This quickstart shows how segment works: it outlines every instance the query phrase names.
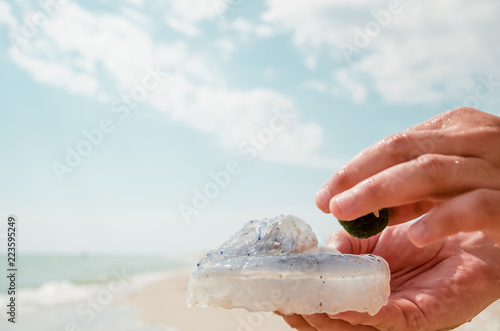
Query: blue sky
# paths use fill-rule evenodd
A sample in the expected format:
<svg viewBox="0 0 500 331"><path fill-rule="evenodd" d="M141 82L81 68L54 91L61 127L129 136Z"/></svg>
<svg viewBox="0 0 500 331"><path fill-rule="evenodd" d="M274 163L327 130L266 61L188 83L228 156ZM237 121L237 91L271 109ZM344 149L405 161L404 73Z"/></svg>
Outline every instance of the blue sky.
<svg viewBox="0 0 500 331"><path fill-rule="evenodd" d="M81 2L73 1L0 1L0 131L2 135L0 173L0 206L3 219L12 214L19 218L19 244L23 253L53 253L174 254L212 247L240 228L244 221L284 213L295 214L309 222L322 240L339 227L333 216L322 214L314 205L315 192L325 180L347 160L376 141L460 104L500 115L500 44L498 39L500 3L493 1L444 1L433 3L409 1L297 1L200 0L147 2L142 0ZM220 175L229 165L232 175ZM197 191L212 197L199 198ZM222 176L218 183L212 176Z"/></svg>

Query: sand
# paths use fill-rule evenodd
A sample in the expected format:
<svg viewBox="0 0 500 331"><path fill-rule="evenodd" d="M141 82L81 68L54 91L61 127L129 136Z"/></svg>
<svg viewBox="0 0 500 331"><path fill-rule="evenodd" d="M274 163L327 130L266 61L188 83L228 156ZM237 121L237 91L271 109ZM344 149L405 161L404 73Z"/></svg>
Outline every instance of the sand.
<svg viewBox="0 0 500 331"><path fill-rule="evenodd" d="M472 321L461 326L454 330L465 331L479 331L477 330L486 331L496 331L500 330L500 300L498 300L492 304L488 307L480 314L475 317Z"/></svg>
<svg viewBox="0 0 500 331"><path fill-rule="evenodd" d="M134 307L140 310L139 319L150 325L168 327L168 331L250 331L254 330L271 331L291 330L281 318L271 313L250 313L242 309L234 309L228 310L221 308L186 308L186 294L189 277L189 272L180 272L165 279L151 283L136 291L128 294L117 300L116 304L123 304ZM455 330L466 331L478 330L487 331L495 331L500 330L500 300L490 306L470 323L466 324Z"/></svg>
<svg viewBox="0 0 500 331"><path fill-rule="evenodd" d="M187 308L186 303L186 297L189 273L183 273L148 285L117 300L116 304L124 304L136 307L140 307L141 311L140 319L151 325L167 326L177 331L250 331L254 330L273 331L291 330L282 318L271 313L250 313L244 309L202 308Z"/></svg>

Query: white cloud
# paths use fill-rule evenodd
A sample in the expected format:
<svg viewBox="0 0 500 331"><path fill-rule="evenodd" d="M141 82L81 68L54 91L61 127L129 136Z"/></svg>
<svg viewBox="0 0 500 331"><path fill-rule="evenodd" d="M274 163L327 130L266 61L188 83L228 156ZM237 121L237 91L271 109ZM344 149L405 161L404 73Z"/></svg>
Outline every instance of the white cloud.
<svg viewBox="0 0 500 331"><path fill-rule="evenodd" d="M149 100L154 107L167 113L175 120L194 128L199 131L215 135L221 145L227 150L236 151L239 145L251 136L255 136L263 129L269 127L269 122L272 117L276 116L274 111L279 111L283 109L298 113L294 107L292 101L279 93L268 89L256 89L248 91L234 90L221 87L203 86L197 86L186 79L181 75L174 75L168 77L168 82L155 91ZM317 123L304 123L299 119L290 119L290 124L281 132L276 134L274 139L259 156L264 159L274 161L324 167L339 166L340 162L317 156L322 143L322 129Z"/></svg>
<svg viewBox="0 0 500 331"><path fill-rule="evenodd" d="M491 0L481 0L473 2L464 0L454 1L415 2L401 1L402 12L390 15L388 24L382 25L378 34L372 33L365 46L361 47L355 43L356 31L364 31L377 25L373 12L388 11L388 1L374 0L359 0L346 2L338 0L312 0L305 3L299 0L282 1L278 0L267 0L268 9L262 16L262 20L278 31L285 30L292 32L294 44L308 57L314 49L318 53L327 52L341 69L337 69L334 76L343 87L352 92L354 100L361 102L369 89L378 93L387 101L393 103L415 103L438 102L457 98L466 93L478 74L486 75L499 70L496 60L500 57L500 44L493 42L500 27L497 14L500 10L500 2ZM340 49L341 42L357 46L360 54L353 56L349 65Z"/></svg>
<svg viewBox="0 0 500 331"><path fill-rule="evenodd" d="M260 25L255 26L255 34L262 37L269 37L273 35L274 33L273 29L270 26L262 24L258 24Z"/></svg>
<svg viewBox="0 0 500 331"><path fill-rule="evenodd" d="M328 88L326 83L322 81L316 80L308 80L303 83L303 87L307 90L312 90L317 92L324 93L326 92Z"/></svg>
<svg viewBox="0 0 500 331"><path fill-rule="evenodd" d="M235 51L236 48L233 42L229 39L225 38L220 38L222 39L218 39L214 42L214 46L218 48L222 54L222 58L227 59L229 58L231 54Z"/></svg>
<svg viewBox="0 0 500 331"><path fill-rule="evenodd" d="M133 21L139 24L143 27L148 27L146 28L151 29L152 26L150 18L143 14L140 10L127 7L123 7L121 10L122 13Z"/></svg>
<svg viewBox="0 0 500 331"><path fill-rule="evenodd" d="M112 100L142 81L147 66L159 66L166 75L165 82L149 94L145 102L154 108L167 114L170 119L213 137L221 147L234 151L241 142L268 126L273 110L285 107L296 111L291 100L278 92L268 89L241 90L228 87L222 76L206 60L202 53L191 53L183 42L162 43L154 42L146 32L136 23L119 16L107 14L94 14L75 3L70 3L51 22L39 36L30 42L30 47L18 54L12 54L13 61L26 70L38 81L46 83L103 101ZM331 166L330 160L323 160L316 156L322 141L322 130L317 123L305 123L299 118L286 128L260 156L268 160L313 165ZM219 47L231 48L230 42L220 40ZM190 18L196 20L207 15L200 12Z"/></svg>
<svg viewBox="0 0 500 331"><path fill-rule="evenodd" d="M95 78L85 73L79 72L66 65L59 63L56 61L42 60L35 57L26 56L24 53L13 53L16 51L11 51L12 58L18 65L32 74L35 80L44 83L48 83L56 86L60 88L68 89L70 92L80 94L91 96L96 92L99 85Z"/></svg>
<svg viewBox="0 0 500 331"><path fill-rule="evenodd" d="M190 22L195 22L207 19L211 19L217 16L217 12L213 5L213 1L185 0L181 1L175 0L170 0L169 2L172 14Z"/></svg>
<svg viewBox="0 0 500 331"><path fill-rule="evenodd" d="M352 78L349 71L345 69L341 69L337 72L336 77L341 86L349 93L350 93L354 102L359 103L363 102L366 98L367 92L365 87Z"/></svg>
<svg viewBox="0 0 500 331"><path fill-rule="evenodd" d="M196 25L190 22L181 20L174 17L167 17L166 20L167 25L179 32L188 36L196 36L200 35L200 31L196 26Z"/></svg>
<svg viewBox="0 0 500 331"><path fill-rule="evenodd" d="M305 63L306 67L312 70L316 69L317 65L317 62L315 57L310 55L308 56L306 56L304 60L304 65Z"/></svg>
<svg viewBox="0 0 500 331"><path fill-rule="evenodd" d="M270 26L266 24L256 24L247 19L239 17L230 22L222 21L221 28L225 30L238 32L237 33L244 39L249 36L254 35L260 37L270 37L275 34L275 30Z"/></svg>
<svg viewBox="0 0 500 331"><path fill-rule="evenodd" d="M142 7L144 3L144 0L125 0L129 3L138 7Z"/></svg>
<svg viewBox="0 0 500 331"><path fill-rule="evenodd" d="M62 12L53 19L45 29L45 35L40 35L38 39L48 47L44 48L34 46L31 54L40 58L45 57L51 57L50 52L54 53L53 57L59 56L67 62L68 66L77 65L79 69L97 77L101 69L113 78L120 89L124 89L134 85L143 74L145 66L153 64L152 53L153 45L147 33L132 22L120 16L105 14L95 15L74 3L68 3Z"/></svg>
<svg viewBox="0 0 500 331"><path fill-rule="evenodd" d="M214 6L212 1L184 0L182 1L170 0L166 2L167 4L167 8L165 18L167 25L175 30L188 36L197 36L201 34L201 31L197 25L201 21L214 19L218 13Z"/></svg>
<svg viewBox="0 0 500 331"><path fill-rule="evenodd" d="M339 30L331 28L337 28L346 22L348 18L344 16L346 9L351 8L354 12L358 6L356 1L351 1L347 2L335 0L310 0L305 3L299 0L291 0L287 1L275 0L267 0L268 10L262 14L262 20L267 23L272 24L277 31L290 30L293 32L293 39L295 44L301 47L320 46L327 44L335 44L339 41Z"/></svg>
<svg viewBox="0 0 500 331"><path fill-rule="evenodd" d="M240 17L227 24L227 28L246 34L252 32L254 28L253 24L248 20Z"/></svg>
<svg viewBox="0 0 500 331"><path fill-rule="evenodd" d="M179 41L168 45L162 44L156 45L155 56L156 54L156 60L161 61L162 65L168 67L174 66L180 63L183 59L187 57L188 53L186 46L183 42Z"/></svg>
<svg viewBox="0 0 500 331"><path fill-rule="evenodd" d="M8 3L4 3L6 2L0 0L0 27L4 24L10 27L16 25L17 21L11 12L11 8Z"/></svg>

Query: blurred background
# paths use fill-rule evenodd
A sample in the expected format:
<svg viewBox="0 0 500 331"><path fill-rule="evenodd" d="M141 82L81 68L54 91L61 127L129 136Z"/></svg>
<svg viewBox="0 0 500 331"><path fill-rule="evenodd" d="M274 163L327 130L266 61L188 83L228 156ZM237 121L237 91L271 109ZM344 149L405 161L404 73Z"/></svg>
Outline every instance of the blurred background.
<svg viewBox="0 0 500 331"><path fill-rule="evenodd" d="M3 312L0 324L1 330L197 330L196 321L206 330L286 329L285 324L272 316L234 311L187 311L183 305L186 278L200 253L221 243L247 220L274 216L281 213L297 215L311 224L321 243L339 226L334 218L319 211L313 202L317 189L346 161L376 141L454 107L469 106L500 116L500 44L498 40L500 3L494 0L421 2L407 0L307 1L194 0L149 2L141 0L84 2L63 0L13 1L0 0L0 156L0 248L1 268L7 270L7 217L15 216L17 227L17 324L8 323ZM4 278L0 284L0 304L5 308L8 284Z"/></svg>

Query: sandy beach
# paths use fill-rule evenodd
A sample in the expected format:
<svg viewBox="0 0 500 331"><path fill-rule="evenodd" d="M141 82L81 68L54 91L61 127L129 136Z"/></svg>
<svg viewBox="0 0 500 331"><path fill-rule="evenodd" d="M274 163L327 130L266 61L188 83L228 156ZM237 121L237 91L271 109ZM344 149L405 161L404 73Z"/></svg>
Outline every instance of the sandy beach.
<svg viewBox="0 0 500 331"><path fill-rule="evenodd" d="M243 309L204 308L187 308L186 303L186 295L190 272L184 272L146 286L117 300L116 304L125 304L141 310L140 318L149 325L166 326L176 331L247 331L257 330L272 331L291 330L280 317L270 313L251 313Z"/></svg>
<svg viewBox="0 0 500 331"><path fill-rule="evenodd" d="M456 329L462 331L475 331L480 330L485 331L495 331L500 329L500 300L498 300L492 304L470 322L463 325Z"/></svg>
<svg viewBox="0 0 500 331"><path fill-rule="evenodd" d="M131 306L140 310L139 318L144 322L150 325L167 327L169 331L196 331L200 330L209 331L249 331L253 330L272 331L291 330L281 318L273 314L267 313L250 313L243 309L236 309L228 310L220 308L188 308L185 303L189 272L185 271L148 285L117 300L115 304L123 304ZM500 326L500 300L489 307L472 321L456 329L461 331L486 330L496 331Z"/></svg>

